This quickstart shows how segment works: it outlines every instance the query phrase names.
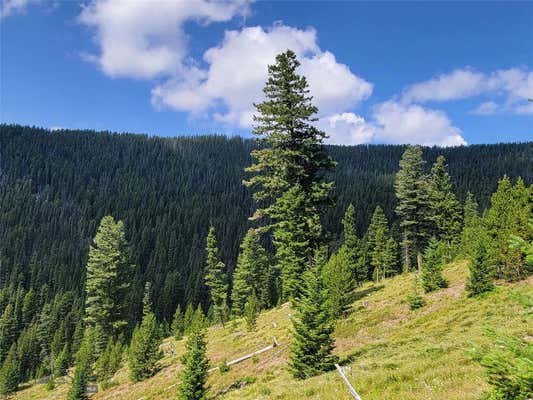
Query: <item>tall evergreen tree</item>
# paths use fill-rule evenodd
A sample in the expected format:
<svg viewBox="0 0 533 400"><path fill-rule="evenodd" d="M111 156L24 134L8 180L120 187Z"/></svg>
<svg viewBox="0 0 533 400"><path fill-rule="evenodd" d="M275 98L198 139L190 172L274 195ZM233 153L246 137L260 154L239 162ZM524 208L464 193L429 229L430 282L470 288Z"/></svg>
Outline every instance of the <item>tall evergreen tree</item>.
<svg viewBox="0 0 533 400"><path fill-rule="evenodd" d="M463 209L463 225L461 235L461 254L465 256L471 256L473 249L473 245L480 235L480 231L482 228L482 222L478 212L478 204L471 192L467 192L467 194Z"/></svg>
<svg viewBox="0 0 533 400"><path fill-rule="evenodd" d="M400 219L400 225L404 234L404 239L403 244L407 249L412 248L417 257L418 272L422 272L422 253L428 241L431 231L431 220L430 201L427 182L427 177L424 171L425 160L423 160L422 149L420 146L408 146L402 156L400 163L400 169L397 174L395 185L398 204L396 211Z"/></svg>
<svg viewBox="0 0 533 400"><path fill-rule="evenodd" d="M367 235L369 241L370 259L370 263L373 268L373 277L377 282L385 277L385 270L387 269L386 260L387 255L386 252L388 238L390 234L386 217L381 207L377 206L374 212L369 226Z"/></svg>
<svg viewBox="0 0 533 400"><path fill-rule="evenodd" d="M263 307L271 306L273 287L273 276L270 270L266 251L259 241L259 233L254 229L249 229L241 245L241 251L237 261L237 265L233 274L233 285L231 297L232 301L232 310L234 315L242 315L246 301L253 294L258 298L259 304Z"/></svg>
<svg viewBox="0 0 533 400"><path fill-rule="evenodd" d="M433 237L429 242L424 254L425 258L425 262L422 270L421 279L421 283L426 293L442 288L447 287L447 281L442 275L442 270L445 257L446 244L438 241Z"/></svg>
<svg viewBox="0 0 533 400"><path fill-rule="evenodd" d="M248 330L251 331L255 329L256 325L257 318L260 310L258 299L253 291L247 300L244 306L244 317L246 324Z"/></svg>
<svg viewBox="0 0 533 400"><path fill-rule="evenodd" d="M228 281L224 263L219 258L219 252L215 232L215 228L211 225L207 238L206 250L207 254L205 280L206 284L209 288L212 302L217 319L224 325L227 318L228 310L227 298L228 296Z"/></svg>
<svg viewBox="0 0 533 400"><path fill-rule="evenodd" d="M145 283L143 301L143 316L145 316L152 312L153 305L152 304L152 285L149 281Z"/></svg>
<svg viewBox="0 0 533 400"><path fill-rule="evenodd" d="M293 376L299 379L304 379L332 369L337 358L331 354L334 347L333 330L328 304L328 294L321 279L321 273L325 260L322 253L318 250L313 264L304 274L305 285L302 297L297 305L297 317L292 320L294 340L291 349L289 367Z"/></svg>
<svg viewBox="0 0 533 400"><path fill-rule="evenodd" d="M444 241L448 247L448 253L451 252L452 243L457 241L461 227L461 208L454 192L454 186L451 181L448 171L448 167L442 154L436 160L432 167L428 186L430 200L431 216L434 226L434 234L438 240Z"/></svg>
<svg viewBox="0 0 533 400"><path fill-rule="evenodd" d="M184 315L181 310L181 305L180 307L179 303L175 311L172 322L171 327L172 332L176 340L181 340L183 337L185 329L184 319Z"/></svg>
<svg viewBox="0 0 533 400"><path fill-rule="evenodd" d="M20 379L20 362L17 353L16 349L16 345L17 344L13 343L6 357L0 370L0 395L6 395L11 393L17 390Z"/></svg>
<svg viewBox="0 0 533 400"><path fill-rule="evenodd" d="M355 207L350 203L346 210L342 220L343 230L343 241L342 248L343 256L352 270L357 283L360 284L367 280L368 273L368 269L366 257L366 246L364 246L364 241L360 240L357 235L355 209Z"/></svg>
<svg viewBox="0 0 533 400"><path fill-rule="evenodd" d="M527 187L522 179L518 178L514 186L506 175L499 181L497 191L491 196L491 206L484 220L485 225L489 240L487 247L492 263L496 268L497 276L512 280L520 279L532 272L527 266L524 256L520 250L509 246L509 238L513 235L519 236L526 240L531 238L528 226L528 221L533 214L533 185Z"/></svg>
<svg viewBox="0 0 533 400"><path fill-rule="evenodd" d="M129 286L129 278L132 265L128 262L127 245L124 230L124 224L120 221L116 222L111 216L106 216L102 219L93 243L89 251L89 256L87 264L85 321L87 327L94 328L97 333L96 344L98 352L102 351L106 344L109 336L120 334L128 324L125 312L127 304L126 297Z"/></svg>
<svg viewBox="0 0 533 400"><path fill-rule="evenodd" d="M181 382L178 387L178 400L207 400L207 391L206 384L209 362L206 356L206 342L204 329L196 329L188 336L186 344L186 352L182 359L184 367L180 374Z"/></svg>
<svg viewBox="0 0 533 400"><path fill-rule="evenodd" d="M325 286L328 292L327 302L329 307L332 318L339 318L346 314L354 298L353 294L356 284L348 259L345 248L342 246L338 253L332 255L329 260L325 265L322 272L322 278Z"/></svg>
<svg viewBox="0 0 533 400"><path fill-rule="evenodd" d="M87 392L87 384L92 373L92 366L95 356L94 352L96 343L95 342L97 333L96 333L94 328L88 328L85 332L84 337L75 358L76 358L74 376L67 396L67 400L88 400Z"/></svg>
<svg viewBox="0 0 533 400"><path fill-rule="evenodd" d="M150 311L144 316L140 326L136 327L133 333L129 351L129 365L130 377L133 382L141 381L150 377L156 372L156 363L161 356L159 348L161 341L160 331L154 314Z"/></svg>
<svg viewBox="0 0 533 400"><path fill-rule="evenodd" d="M494 281L494 270L491 265L491 261L488 254L483 238L478 238L474 243L470 263L469 262L470 275L466 287L467 292L469 296L475 296L492 290L494 286L493 279Z"/></svg>
<svg viewBox="0 0 533 400"><path fill-rule="evenodd" d="M313 123L318 110L312 103L307 81L304 77L297 74L297 69L300 65L293 51L288 50L276 57L276 64L268 66L268 78L263 91L266 98L263 102L255 105L258 113L254 117L255 125L254 134L265 146L253 151L254 164L246 169L255 175L244 183L255 189L254 198L258 203L258 207L252 219L267 219L263 222L263 228L268 229L272 228L277 238L275 242L279 267L282 272L283 296L297 298L301 285L301 273L298 277L294 271L303 271L306 264L313 255L308 252L323 241L323 231L317 228L324 204L329 203L329 192L333 184L325 181L324 172L334 169L334 164L322 144L326 134L315 127ZM307 243L300 248L291 247L291 241L302 233L300 225L302 220L313 221L313 229L305 230L298 243ZM305 207L291 207L287 200L291 197L306 202ZM292 280L296 277L299 282L286 283L285 278ZM293 270L288 274L284 273L285 267ZM284 226L277 226L284 221ZM297 228L297 232L290 231Z"/></svg>

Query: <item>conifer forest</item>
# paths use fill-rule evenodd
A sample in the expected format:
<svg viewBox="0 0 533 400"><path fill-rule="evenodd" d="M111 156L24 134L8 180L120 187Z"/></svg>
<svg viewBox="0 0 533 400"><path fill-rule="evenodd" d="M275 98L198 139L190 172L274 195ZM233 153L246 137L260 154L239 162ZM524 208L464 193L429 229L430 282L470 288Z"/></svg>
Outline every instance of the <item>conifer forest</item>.
<svg viewBox="0 0 533 400"><path fill-rule="evenodd" d="M11 399L263 399L352 399L335 368L345 372L362 399L454 399L527 400L533 398L532 284L533 264L533 142L470 145L453 147L381 144L346 146L325 144L328 133L313 124L318 110L296 54L288 49L270 62L263 100L255 105L253 137L201 136L164 137L85 130L56 130L11 124L0 125L0 396ZM230 362L273 342L272 348L238 363ZM425 346L399 360L408 347ZM403 363L414 362L407 372ZM426 377L434 369L438 377Z"/></svg>

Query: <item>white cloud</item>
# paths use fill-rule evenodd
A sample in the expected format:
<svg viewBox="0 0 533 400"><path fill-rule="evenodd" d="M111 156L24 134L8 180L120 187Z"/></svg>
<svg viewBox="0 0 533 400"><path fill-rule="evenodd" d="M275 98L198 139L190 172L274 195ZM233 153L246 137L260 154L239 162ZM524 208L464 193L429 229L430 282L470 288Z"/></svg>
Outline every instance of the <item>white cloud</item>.
<svg viewBox="0 0 533 400"><path fill-rule="evenodd" d="M448 74L443 74L435 78L409 86L402 94L401 99L403 103L423 103L433 101L447 101L463 99L481 95L502 97L504 102L500 105L491 100L485 102L471 112L478 114L485 115L493 114L497 112L530 113L531 108L527 103L527 99L533 97L533 72L523 68L513 68L498 70L488 74L481 73L468 68L455 70Z"/></svg>
<svg viewBox="0 0 533 400"><path fill-rule="evenodd" d="M29 4L38 0L2 0L2 4L0 6L0 18L2 18L18 13L24 12Z"/></svg>
<svg viewBox="0 0 533 400"><path fill-rule="evenodd" d="M407 103L414 102L441 101L455 100L469 97L476 95L482 92L484 88L484 74L467 69L459 69L448 74L444 74L432 79L409 86L404 92L402 96L402 100Z"/></svg>
<svg viewBox="0 0 533 400"><path fill-rule="evenodd" d="M184 63L187 56L187 40L183 27L184 23L191 20L203 24L228 21L237 15L247 14L248 8L248 0L234 0L216 1L206 0L164 1L95 0L84 8L79 18L80 22L96 30L95 40L101 50L98 54L85 57L97 63L107 75L138 78L152 78L161 74L174 74L184 69Z"/></svg>
<svg viewBox="0 0 533 400"><path fill-rule="evenodd" d="M362 117L350 112L339 114L334 114L320 119L317 126L328 134L329 138L327 139L328 143L348 145L354 145L368 143L374 139L376 132L376 127L366 121Z"/></svg>
<svg viewBox="0 0 533 400"><path fill-rule="evenodd" d="M471 111L472 114L483 115L490 115L496 113L500 107L498 104L492 101L488 101L482 103L475 109Z"/></svg>
<svg viewBox="0 0 533 400"><path fill-rule="evenodd" d="M448 118L442 111L429 109L424 108L418 105L406 105L391 101L387 101L376 106L373 114L375 122L378 127L376 131L376 138L389 143L408 144L418 144L430 146L435 145L444 147L449 146L457 146L466 144L460 129L454 126Z"/></svg>
<svg viewBox="0 0 533 400"><path fill-rule="evenodd" d="M221 44L206 51L203 57L208 66L205 70L194 68L193 72L184 76L180 75L154 88L152 92L153 103L162 106L167 106L179 111L187 111L194 114L205 113L217 108L213 115L216 120L247 129L252 125L253 103L263 99L262 88L267 77L267 66L273 63L277 54L290 49L296 53L301 63L299 72L307 77L312 95L322 115L335 111L344 111L355 106L359 102L369 97L372 92L372 84L353 74L346 65L338 63L333 54L320 49L317 43L316 31L311 28L303 30L278 24L267 30L260 27L251 27L238 31L227 31Z"/></svg>

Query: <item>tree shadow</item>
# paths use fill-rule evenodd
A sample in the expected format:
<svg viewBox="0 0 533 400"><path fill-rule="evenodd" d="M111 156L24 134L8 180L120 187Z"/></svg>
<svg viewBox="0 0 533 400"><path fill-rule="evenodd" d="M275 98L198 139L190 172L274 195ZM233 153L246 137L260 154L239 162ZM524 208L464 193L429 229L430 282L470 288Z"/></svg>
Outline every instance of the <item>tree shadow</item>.
<svg viewBox="0 0 533 400"><path fill-rule="evenodd" d="M362 290L356 290L353 296L353 301L356 301L361 299L375 292L382 290L384 287L384 285L381 285L377 286L372 286Z"/></svg>

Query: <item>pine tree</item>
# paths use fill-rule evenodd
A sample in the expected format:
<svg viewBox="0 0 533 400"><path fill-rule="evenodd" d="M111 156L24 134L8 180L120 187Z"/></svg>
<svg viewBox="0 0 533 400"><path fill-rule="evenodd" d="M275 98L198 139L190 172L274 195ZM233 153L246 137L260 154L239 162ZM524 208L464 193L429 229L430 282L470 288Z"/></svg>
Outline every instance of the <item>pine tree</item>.
<svg viewBox="0 0 533 400"><path fill-rule="evenodd" d="M151 282L147 281L145 284L143 300L143 316L145 316L152 312L152 293L151 295L152 287Z"/></svg>
<svg viewBox="0 0 533 400"><path fill-rule="evenodd" d="M184 315L184 333L185 335L189 334L190 331L193 323L194 315L195 310L194 309L193 304L189 303L186 308Z"/></svg>
<svg viewBox="0 0 533 400"><path fill-rule="evenodd" d="M6 395L11 393L17 390L20 378L20 361L19 361L16 349L16 345L13 343L6 357L0 370L0 395Z"/></svg>
<svg viewBox="0 0 533 400"><path fill-rule="evenodd" d="M486 229L489 239L487 246L492 263L496 268L497 276L510 280L521 279L530 273L526 264L524 256L520 250L509 246L509 238L513 235L521 237L525 240L529 240L533 235L528 229L528 221L533 213L533 185L527 187L520 177L513 186L508 176L499 181L497 191L491 196L491 206L484 220Z"/></svg>
<svg viewBox="0 0 533 400"><path fill-rule="evenodd" d="M494 271L490 263L489 257L483 238L478 238L473 245L473 250L469 266L470 274L468 281L466 285L466 290L469 296L475 296L492 290L494 286L493 282L494 276Z"/></svg>
<svg viewBox="0 0 533 400"><path fill-rule="evenodd" d="M447 287L447 281L442 275L442 270L446 248L444 243L438 241L433 237L430 241L424 253L425 261L422 271L421 278L421 282L425 292L430 292L442 288Z"/></svg>
<svg viewBox="0 0 533 400"><path fill-rule="evenodd" d="M228 310L227 300L228 292L228 287L227 276L225 270L225 265L220 261L218 253L219 253L215 234L215 228L211 225L207 238L207 244L206 249L207 255L205 279L205 283L209 288L212 302L217 319L221 322L223 326L227 318Z"/></svg>
<svg viewBox="0 0 533 400"><path fill-rule="evenodd" d="M206 346L205 331L202 329L196 329L188 336L186 344L186 352L182 359L184 367L180 374L181 382L178 387L178 400L207 400L207 395L206 382L207 378L209 362L206 356Z"/></svg>
<svg viewBox="0 0 533 400"><path fill-rule="evenodd" d="M208 321L203 311L201 304L198 304L198 305L193 315L191 326L192 331L193 330L199 330L207 328L208 324Z"/></svg>
<svg viewBox="0 0 533 400"><path fill-rule="evenodd" d="M309 236L313 231L315 236L321 236L321 227L318 213L307 215L307 211L311 205L300 186L296 185L288 190L276 203L273 209L278 210L280 214L272 214L277 216L278 223L274 232L274 243L276 250L277 267L280 271L282 288L282 299L296 300L300 297L302 290L302 277L307 264L312 257L312 252Z"/></svg>
<svg viewBox="0 0 533 400"><path fill-rule="evenodd" d="M88 380L92 373L92 365L94 361L95 353L95 347L96 345L95 340L98 334L91 327L85 330L84 337L75 358L75 371L71 386L67 396L67 400L88 400L87 392L86 394Z"/></svg>
<svg viewBox="0 0 533 400"><path fill-rule="evenodd" d="M34 317L36 317L38 313L38 297L35 291L32 286L26 294L24 298L23 306L22 311L22 321L25 326L29 325L32 321Z"/></svg>
<svg viewBox="0 0 533 400"><path fill-rule="evenodd" d="M400 169L396 176L395 188L398 201L398 205L396 211L400 219L400 225L404 234L404 239L403 246L408 249L412 248L417 257L418 272L422 271L422 252L426 245L430 235L432 225L430 217L430 202L427 181L427 177L424 171L425 162L422 156L422 148L419 146L408 146L402 156L400 163Z"/></svg>
<svg viewBox="0 0 533 400"><path fill-rule="evenodd" d="M129 276L131 268L127 258L127 244L124 231L124 226L121 221L117 222L110 216L104 216L101 221L94 242L89 251L89 258L87 264L85 320L87 327L94 327L98 335L96 339L96 349L97 353L103 350L109 336L120 334L127 325L127 319L125 313L127 302L125 297L129 286Z"/></svg>
<svg viewBox="0 0 533 400"><path fill-rule="evenodd" d="M366 261L366 249L363 242L357 237L356 223L355 208L353 204L349 204L342 219L343 231L343 240L342 249L343 255L350 266L353 272L356 282L360 284L367 280L368 273L368 269Z"/></svg>
<svg viewBox="0 0 533 400"><path fill-rule="evenodd" d="M291 347L289 366L292 375L299 379L304 379L332 369L337 358L331 354L334 347L333 330L328 304L328 295L321 278L321 269L323 265L323 257L318 251L314 263L304 274L305 285L302 297L297 304L297 316L293 321L293 329L294 341Z"/></svg>
<svg viewBox="0 0 533 400"><path fill-rule="evenodd" d="M394 275L398 272L398 245L396 241L393 237L389 237L386 242L384 250L383 260L384 264L383 275L384 278Z"/></svg>
<svg viewBox="0 0 533 400"><path fill-rule="evenodd" d="M4 310L0 319L0 363L4 361L4 360L7 355L10 348L15 341L17 335L17 331L18 325L14 305L11 301Z"/></svg>
<svg viewBox="0 0 533 400"><path fill-rule="evenodd" d="M181 306L178 304L173 317L171 328L173 334L176 340L181 340L183 337L185 329L184 320L184 316L181 310Z"/></svg>
<svg viewBox="0 0 533 400"><path fill-rule="evenodd" d="M387 241L390 234L386 217L381 207L377 206L374 212L369 226L367 235L368 237L370 248L370 263L373 268L373 276L376 282L377 283L385 277L386 261L385 259L386 255L386 251Z"/></svg>
<svg viewBox="0 0 533 400"><path fill-rule="evenodd" d="M461 227L461 208L454 192L454 187L450 179L448 171L448 167L443 156L438 156L436 161L432 167L428 186L430 202L431 213L430 217L434 224L433 233L437 239L446 242L448 249L448 259L451 259L451 247L453 243L457 241Z"/></svg>
<svg viewBox="0 0 533 400"><path fill-rule="evenodd" d="M161 342L159 327L154 314L150 311L144 316L140 326L136 327L133 333L129 351L129 363L130 379L134 382L141 381L150 377L156 372L156 363L161 356L159 349Z"/></svg>
<svg viewBox="0 0 533 400"><path fill-rule="evenodd" d="M480 236L480 231L482 228L482 222L478 213L478 205L471 192L467 192L465 203L463 209L463 226L461 234L461 252L463 256L470 256L473 251L473 245L478 237Z"/></svg>
<svg viewBox="0 0 533 400"><path fill-rule="evenodd" d="M256 323L260 308L259 307L259 303L255 294L256 293L252 293L247 300L244 306L244 317L247 327L248 331L252 331L256 328Z"/></svg>
<svg viewBox="0 0 533 400"><path fill-rule="evenodd" d="M245 303L252 293L257 297L262 307L266 308L271 305L273 286L273 278L268 263L268 258L265 248L261 245L258 232L254 229L249 229L241 245L241 251L237 261L237 265L233 274L233 285L231 297L232 301L232 310L234 315L242 315Z"/></svg>
<svg viewBox="0 0 533 400"><path fill-rule="evenodd" d="M341 317L346 314L354 298L353 294L356 284L344 246L337 253L332 255L329 260L325 265L322 272L322 278L325 286L328 292L328 298L327 300L330 312L332 318L336 319Z"/></svg>
<svg viewBox="0 0 533 400"><path fill-rule="evenodd" d="M268 78L263 91L267 100L255 105L258 112L254 117L255 124L254 133L265 145L251 152L255 163L245 170L254 174L245 184L255 189L253 196L259 206L251 219L262 219L263 230L273 229L279 270L281 270L283 298L298 298L301 286L301 274L312 255L308 251L321 243L323 232L320 228L320 217L324 206L330 202L329 193L333 184L325 181L325 172L334 168L335 164L328 155L323 144L326 134L315 127L314 122L317 109L313 104L305 77L298 75L296 71L300 64L293 51L288 50L276 57L276 64L268 66ZM306 229L304 221L311 221L310 228ZM298 204L293 206L290 200L296 200ZM296 246L293 246L293 239L298 239Z"/></svg>
<svg viewBox="0 0 533 400"><path fill-rule="evenodd" d="M65 343L61 352L59 353L54 362L54 371L53 375L56 377L60 377L66 374L70 361L70 355L68 345L68 343Z"/></svg>

